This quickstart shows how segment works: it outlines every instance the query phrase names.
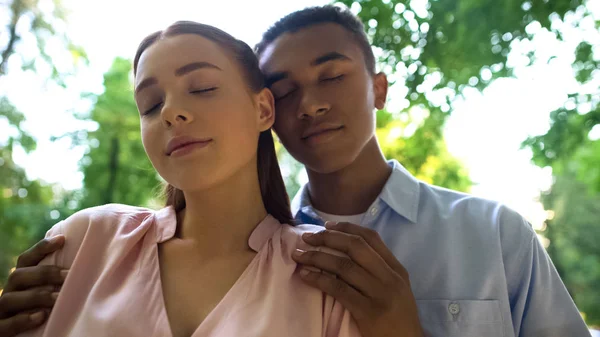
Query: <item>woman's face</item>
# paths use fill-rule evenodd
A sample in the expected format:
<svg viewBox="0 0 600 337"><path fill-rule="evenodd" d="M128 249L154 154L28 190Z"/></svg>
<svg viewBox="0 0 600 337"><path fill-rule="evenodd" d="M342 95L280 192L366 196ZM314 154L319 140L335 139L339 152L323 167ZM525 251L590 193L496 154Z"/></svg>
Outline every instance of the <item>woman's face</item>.
<svg viewBox="0 0 600 337"><path fill-rule="evenodd" d="M243 169L256 169L256 157L259 132L269 129L273 122L273 99L270 91L264 90L257 94L251 92L240 67L227 51L215 43L199 35L187 34L164 38L156 42L143 52L139 60L135 82L135 98L140 114L143 145L154 167L167 182L184 191L206 189L222 182Z"/></svg>

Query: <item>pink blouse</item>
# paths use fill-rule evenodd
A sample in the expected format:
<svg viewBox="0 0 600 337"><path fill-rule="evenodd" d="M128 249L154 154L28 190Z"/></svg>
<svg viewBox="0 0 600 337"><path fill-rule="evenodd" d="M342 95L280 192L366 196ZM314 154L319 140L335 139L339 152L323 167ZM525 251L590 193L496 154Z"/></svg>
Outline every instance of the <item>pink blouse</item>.
<svg viewBox="0 0 600 337"><path fill-rule="evenodd" d="M144 336L172 336L162 294L157 244L173 238L176 228L176 216L173 208L168 207L158 211L122 205L112 204L83 210L56 225L47 232L46 237L62 234L67 238L64 248L47 257L41 264L53 264L70 270L49 319L41 327L19 336ZM301 233L319 231L321 227L309 225L292 226L280 223L269 214L255 229L249 239L249 246L258 253L223 299L197 328L191 337L220 337L243 336L247 337L286 336L360 336L354 320L341 304L322 292L305 284L299 277L297 265L290 256L297 247L304 250L315 249L302 241Z"/></svg>

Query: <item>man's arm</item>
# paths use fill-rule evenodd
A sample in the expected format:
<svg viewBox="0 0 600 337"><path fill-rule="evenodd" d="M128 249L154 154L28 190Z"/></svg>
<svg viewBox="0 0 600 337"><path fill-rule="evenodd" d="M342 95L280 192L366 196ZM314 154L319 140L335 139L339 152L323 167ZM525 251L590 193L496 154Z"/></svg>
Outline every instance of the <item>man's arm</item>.
<svg viewBox="0 0 600 337"><path fill-rule="evenodd" d="M532 337L590 336L590 333L550 258L538 239L532 227L522 216L508 209L501 217L501 226L506 277L511 308L511 312L515 336Z"/></svg>
<svg viewBox="0 0 600 337"><path fill-rule="evenodd" d="M39 326L46 320L56 300L59 289L66 277L68 270L50 265L38 265L40 261L63 247L65 240L63 235L53 235L49 232L46 237L18 257L16 268L10 275L0 298L0 336L11 337Z"/></svg>

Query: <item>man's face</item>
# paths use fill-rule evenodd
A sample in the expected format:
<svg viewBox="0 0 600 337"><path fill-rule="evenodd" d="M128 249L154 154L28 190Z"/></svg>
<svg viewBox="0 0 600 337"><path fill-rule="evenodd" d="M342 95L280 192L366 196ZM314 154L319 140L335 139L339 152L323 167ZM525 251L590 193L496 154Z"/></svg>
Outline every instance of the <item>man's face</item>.
<svg viewBox="0 0 600 337"><path fill-rule="evenodd" d="M387 81L384 74L372 75L366 66L363 52L350 33L341 26L333 23L325 23L302 29L297 32L283 34L266 47L259 60L261 68L267 77L267 81L275 97L276 113L274 128L282 143L293 156L310 170L322 174L330 173L340 170L349 165L355 160L369 141L374 140L375 120L374 108L383 109L387 89Z"/></svg>

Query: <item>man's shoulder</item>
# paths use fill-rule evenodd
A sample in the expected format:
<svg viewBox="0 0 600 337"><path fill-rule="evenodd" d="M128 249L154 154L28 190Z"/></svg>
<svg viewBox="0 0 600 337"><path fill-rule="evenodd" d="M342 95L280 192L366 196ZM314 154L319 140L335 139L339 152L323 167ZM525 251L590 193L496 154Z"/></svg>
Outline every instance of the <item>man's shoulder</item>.
<svg viewBox="0 0 600 337"><path fill-rule="evenodd" d="M438 226L453 226L455 230L474 230L496 234L502 240L525 237L530 238L534 236L535 232L529 222L520 214L512 208L501 202L476 196L470 194L420 182L419 187L419 206L418 216L419 222L425 222L434 223Z"/></svg>
<svg viewBox="0 0 600 337"><path fill-rule="evenodd" d="M480 197L464 192L454 190L430 184L423 182L419 182L419 212L425 210L429 212L433 210L440 213L442 215L451 214L459 212L463 215L467 216L471 215L478 216L494 214L506 206L497 201Z"/></svg>

